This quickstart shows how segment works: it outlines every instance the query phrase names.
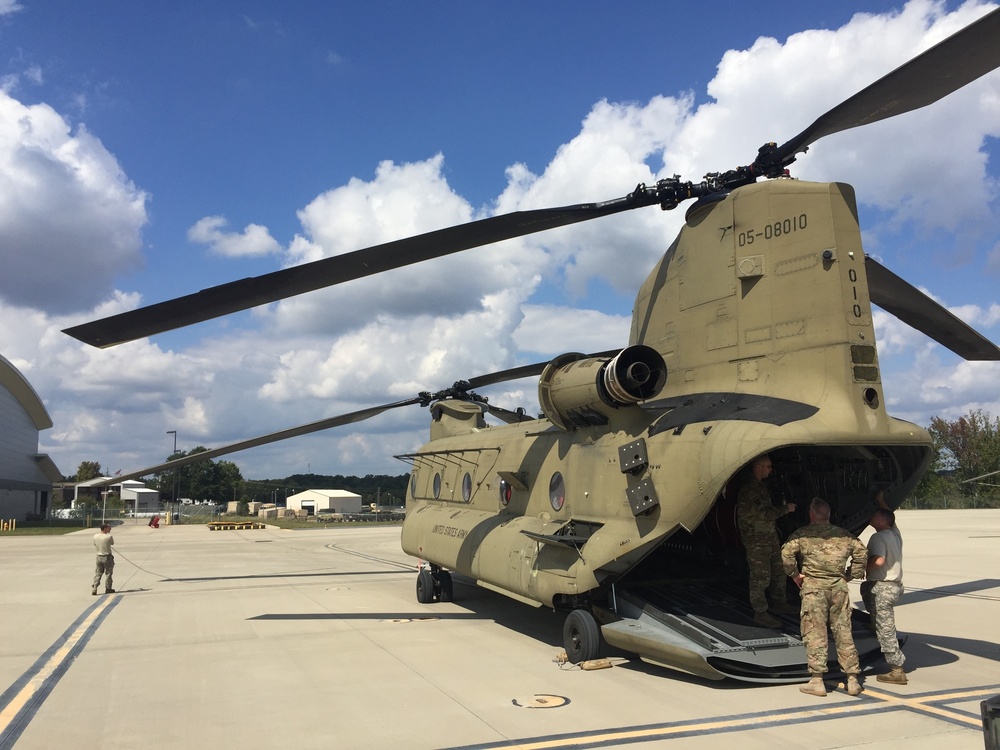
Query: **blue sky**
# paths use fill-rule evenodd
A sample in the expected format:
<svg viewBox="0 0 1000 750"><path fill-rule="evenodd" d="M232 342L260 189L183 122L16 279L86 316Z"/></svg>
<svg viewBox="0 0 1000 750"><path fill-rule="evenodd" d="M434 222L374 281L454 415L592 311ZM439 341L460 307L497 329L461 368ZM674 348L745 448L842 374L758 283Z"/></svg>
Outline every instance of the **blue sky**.
<svg viewBox="0 0 1000 750"><path fill-rule="evenodd" d="M455 380L576 350L595 351L625 344L634 291L680 225L682 214L648 210L456 256L106 351L88 349L59 332L70 325L250 275L499 212L613 198L670 173L692 179L750 161L764 140L786 141L830 107L994 6L977 3L719 3L705 4L483 3L40 3L0 0L0 206L0 351L29 378L54 418L40 445L68 475L85 459L124 471L158 462L168 455L176 428L179 448L216 445L449 384ZM822 140L792 168L798 178L849 181L859 190L866 249L993 339L1000 340L997 137L1000 133L1000 77L995 73L927 110ZM921 424L981 407L1000 414L996 364L966 363L882 313L877 319L886 395L893 413ZM405 472L390 455L413 450L426 439L426 414L415 408L332 434L302 439L233 457L248 478L274 477L307 470L325 473ZM495 403L533 408L535 383L527 380L490 394Z"/></svg>

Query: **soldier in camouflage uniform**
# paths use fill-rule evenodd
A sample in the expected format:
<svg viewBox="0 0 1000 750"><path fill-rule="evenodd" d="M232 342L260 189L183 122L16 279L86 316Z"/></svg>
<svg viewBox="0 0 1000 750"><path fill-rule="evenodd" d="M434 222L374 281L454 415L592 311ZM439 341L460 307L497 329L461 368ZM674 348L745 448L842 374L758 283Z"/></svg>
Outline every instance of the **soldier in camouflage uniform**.
<svg viewBox="0 0 1000 750"><path fill-rule="evenodd" d="M749 599L755 614L755 622L770 627L780 627L781 621L768 611L769 607L765 594L770 587L771 609L780 612L795 612L794 608L787 604L785 593L786 576L780 559L780 543L775 527L776 519L794 511L796 507L792 502L782 506L774 506L769 492L763 481L771 474L772 466L771 458L767 454L757 457L751 466L751 473L740 489L737 502L737 519L741 537L746 551L749 570Z"/></svg>
<svg viewBox="0 0 1000 750"><path fill-rule="evenodd" d="M811 677L809 684L800 687L801 692L824 697L827 691L821 676L827 671L828 627L832 631L837 651L837 658L843 672L848 675L847 692L852 696L861 694L861 687L857 679L860 670L858 654L851 633L851 606L847 583L852 578L863 579L866 567L867 550L861 542L846 531L829 523L830 507L823 499L813 498L809 509L810 524L793 532L782 548L781 556L785 571L801 589L801 635L807 654L807 664ZM847 572L848 559L851 567Z"/></svg>

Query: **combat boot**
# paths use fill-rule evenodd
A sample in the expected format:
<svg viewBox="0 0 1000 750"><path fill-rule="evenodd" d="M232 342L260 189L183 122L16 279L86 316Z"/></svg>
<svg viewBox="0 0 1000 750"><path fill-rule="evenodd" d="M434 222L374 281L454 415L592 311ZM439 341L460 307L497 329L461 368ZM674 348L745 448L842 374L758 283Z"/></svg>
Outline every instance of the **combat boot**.
<svg viewBox="0 0 1000 750"><path fill-rule="evenodd" d="M778 628L782 626L782 621L773 615L766 611L761 612L756 612L754 616L754 621L758 624L773 628Z"/></svg>
<svg viewBox="0 0 1000 750"><path fill-rule="evenodd" d="M880 682L902 685L905 685L909 682L902 667L892 667L889 673L876 675L876 679Z"/></svg>
<svg viewBox="0 0 1000 750"><path fill-rule="evenodd" d="M855 675L849 675L847 681L846 690L848 695L852 696L856 696L860 695L862 691L862 687Z"/></svg>
<svg viewBox="0 0 1000 750"><path fill-rule="evenodd" d="M814 674L808 683L799 687L800 692L819 697L823 697L827 695L827 691L821 675Z"/></svg>
<svg viewBox="0 0 1000 750"><path fill-rule="evenodd" d="M799 614L800 608L789 603L775 600L772 600L769 605L769 610L776 613L783 614Z"/></svg>
<svg viewBox="0 0 1000 750"><path fill-rule="evenodd" d="M96 596L97 594L98 593L96 588L93 588L92 591L92 595Z"/></svg>

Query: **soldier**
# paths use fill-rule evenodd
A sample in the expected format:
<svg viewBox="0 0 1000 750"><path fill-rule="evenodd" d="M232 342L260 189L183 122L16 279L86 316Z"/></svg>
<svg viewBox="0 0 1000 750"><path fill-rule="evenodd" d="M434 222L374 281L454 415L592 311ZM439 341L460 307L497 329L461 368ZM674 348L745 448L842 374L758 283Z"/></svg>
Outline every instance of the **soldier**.
<svg viewBox="0 0 1000 750"><path fill-rule="evenodd" d="M92 594L97 595L102 576L106 573L106 586L105 593L114 593L113 582L114 557L111 549L114 544L113 538L110 532L110 524L104 523L99 533L94 536L94 543L97 550L95 577L93 581Z"/></svg>
<svg viewBox="0 0 1000 750"><path fill-rule="evenodd" d="M809 512L810 524L793 532L782 548L781 555L784 570L800 588L801 604L801 635L807 654L807 664L811 677L809 683L799 688L801 692L824 697L827 693L822 677L827 670L828 625L835 640L838 661L843 672L847 674L847 693L853 696L859 695L862 689L857 678L860 671L858 655L851 632L851 606L847 583L852 578L863 579L868 553L861 542L846 531L829 523L830 506L819 497L811 500ZM848 559L851 567L847 572Z"/></svg>
<svg viewBox="0 0 1000 750"><path fill-rule="evenodd" d="M902 594L902 537L895 524L894 514L885 502L880 491L875 497L879 507L872 516L870 524L877 532L868 541L867 580L861 587L861 594L872 620L882 652L890 668L888 673L876 675L876 680L883 682L904 685L908 682L903 666L905 657L899 646L895 625L894 606Z"/></svg>
<svg viewBox="0 0 1000 750"><path fill-rule="evenodd" d="M755 613L754 619L757 623L770 627L778 627L783 623L769 611L766 590L770 588L771 610L783 613L795 613L795 608L788 604L785 595L786 579L780 556L780 544L775 526L776 519L794 511L797 505L791 503L774 507L769 491L763 482L772 472L772 461L767 454L755 458L751 466L750 475L740 488L737 503L737 518L741 537L746 551L749 570L749 601Z"/></svg>

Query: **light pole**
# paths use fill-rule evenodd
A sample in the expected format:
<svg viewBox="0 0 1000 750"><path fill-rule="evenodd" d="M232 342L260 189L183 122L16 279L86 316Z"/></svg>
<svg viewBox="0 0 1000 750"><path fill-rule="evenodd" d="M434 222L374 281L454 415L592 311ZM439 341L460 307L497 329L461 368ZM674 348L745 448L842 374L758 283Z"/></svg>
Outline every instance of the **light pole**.
<svg viewBox="0 0 1000 750"><path fill-rule="evenodd" d="M168 509L168 514L170 514L169 522L172 523L173 519L173 507L176 502L177 480L176 468L174 468L172 472L173 488L172 487L171 505ZM172 430L170 431L166 431L166 434L173 434L173 451L170 458L173 460L177 452L177 430Z"/></svg>

